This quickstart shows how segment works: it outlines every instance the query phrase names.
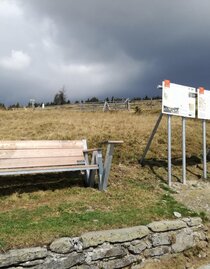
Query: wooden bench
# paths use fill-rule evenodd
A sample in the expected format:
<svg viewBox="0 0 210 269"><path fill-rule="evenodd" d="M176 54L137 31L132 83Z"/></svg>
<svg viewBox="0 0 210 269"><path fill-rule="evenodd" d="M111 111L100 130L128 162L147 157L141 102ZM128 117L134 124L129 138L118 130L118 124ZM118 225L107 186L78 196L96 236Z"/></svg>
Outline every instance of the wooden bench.
<svg viewBox="0 0 210 269"><path fill-rule="evenodd" d="M99 190L106 190L110 171L114 147L114 145L123 143L123 141L107 141L107 150L104 165L102 159L102 153L101 149L87 149L87 141L85 140L76 140L72 141L70 140L62 141L52 140L8 141L0 141L0 176L13 175L44 173L71 171L85 171L85 184L90 187L94 186L96 171L98 175L98 184Z"/></svg>

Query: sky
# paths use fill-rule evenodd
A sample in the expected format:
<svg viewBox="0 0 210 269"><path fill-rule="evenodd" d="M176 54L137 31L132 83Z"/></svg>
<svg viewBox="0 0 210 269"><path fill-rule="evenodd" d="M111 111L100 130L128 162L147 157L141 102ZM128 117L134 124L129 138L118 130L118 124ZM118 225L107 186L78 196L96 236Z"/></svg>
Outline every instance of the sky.
<svg viewBox="0 0 210 269"><path fill-rule="evenodd" d="M162 95L157 87L165 78L174 83L195 87L202 86L209 90L210 86L210 0L178 0L174 1L164 0L0 0L0 102L7 105L15 103L27 104L31 98L39 102L51 102L58 91L64 87L67 98L72 101L83 100L95 96L101 99L113 96L127 98Z"/></svg>

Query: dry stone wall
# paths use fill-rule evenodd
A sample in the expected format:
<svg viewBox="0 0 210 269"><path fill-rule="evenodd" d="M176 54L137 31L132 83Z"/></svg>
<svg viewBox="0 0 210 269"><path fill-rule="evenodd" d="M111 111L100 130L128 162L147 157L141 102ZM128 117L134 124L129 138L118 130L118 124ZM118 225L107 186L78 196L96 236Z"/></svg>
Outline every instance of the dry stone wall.
<svg viewBox="0 0 210 269"><path fill-rule="evenodd" d="M200 218L184 218L179 220L154 222L146 226L142 226L104 231L91 232L83 234L79 237L72 238L66 237L54 240L48 247L37 247L25 249L11 250L6 253L0 255L0 269L47 269L93 269L131 268L136 268L145 261L150 258L154 258L173 253L178 253L193 247L197 247L204 252L208 244L205 229Z"/></svg>

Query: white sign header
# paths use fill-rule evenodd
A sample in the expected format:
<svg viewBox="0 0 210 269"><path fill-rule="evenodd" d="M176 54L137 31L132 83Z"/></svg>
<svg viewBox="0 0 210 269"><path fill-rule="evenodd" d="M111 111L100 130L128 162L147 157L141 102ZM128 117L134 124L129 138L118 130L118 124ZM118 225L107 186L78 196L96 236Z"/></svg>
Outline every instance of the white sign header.
<svg viewBox="0 0 210 269"><path fill-rule="evenodd" d="M201 119L210 119L210 91L203 89L205 88L200 87L198 90L198 118Z"/></svg>

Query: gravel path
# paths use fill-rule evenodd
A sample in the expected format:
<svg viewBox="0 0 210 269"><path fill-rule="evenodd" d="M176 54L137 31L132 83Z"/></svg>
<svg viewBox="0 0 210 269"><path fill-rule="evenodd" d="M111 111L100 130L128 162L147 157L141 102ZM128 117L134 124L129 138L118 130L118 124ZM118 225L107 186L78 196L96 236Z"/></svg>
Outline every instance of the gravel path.
<svg viewBox="0 0 210 269"><path fill-rule="evenodd" d="M187 182L186 186L180 183L174 183L172 187L176 192L176 194L174 194L175 199L180 202L182 203L189 208L195 211L200 212L205 212L210 219L210 181L205 181L201 179L199 180L187 181Z"/></svg>
<svg viewBox="0 0 210 269"><path fill-rule="evenodd" d="M210 269L210 265L205 265L198 268L199 269Z"/></svg>

